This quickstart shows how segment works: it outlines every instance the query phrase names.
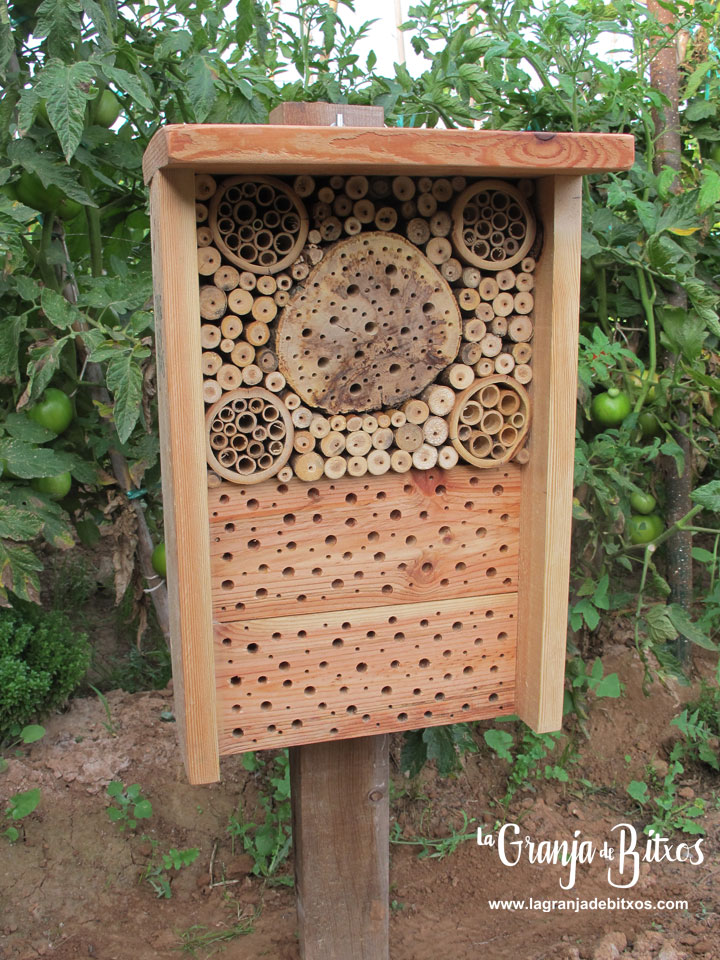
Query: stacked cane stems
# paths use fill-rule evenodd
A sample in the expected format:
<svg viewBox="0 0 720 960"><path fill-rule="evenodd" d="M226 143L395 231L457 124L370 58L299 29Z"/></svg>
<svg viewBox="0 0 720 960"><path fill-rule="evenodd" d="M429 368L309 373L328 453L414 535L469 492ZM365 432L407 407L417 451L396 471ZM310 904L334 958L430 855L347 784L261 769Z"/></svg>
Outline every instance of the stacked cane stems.
<svg viewBox="0 0 720 960"><path fill-rule="evenodd" d="M211 484L222 478L249 485L274 476L285 482L294 475L305 481L439 467L450 470L461 459L479 468L528 459L524 448L530 421L530 401L525 387L532 379L533 298L537 229L530 203L532 182L468 181L463 177L315 177L305 174L289 180L251 175L230 177L195 176L204 401L207 406L207 452Z"/></svg>

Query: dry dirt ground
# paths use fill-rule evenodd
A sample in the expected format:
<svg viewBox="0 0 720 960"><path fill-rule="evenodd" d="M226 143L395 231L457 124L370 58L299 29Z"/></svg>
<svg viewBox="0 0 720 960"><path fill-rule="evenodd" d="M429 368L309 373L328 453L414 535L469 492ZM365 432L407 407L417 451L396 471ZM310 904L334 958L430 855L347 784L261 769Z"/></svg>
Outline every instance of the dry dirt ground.
<svg viewBox="0 0 720 960"><path fill-rule="evenodd" d="M245 855L233 855L225 827L240 802L249 817L257 810L259 775L246 772L238 757L223 760L221 784L198 787L187 786L177 750L175 725L160 718L172 705L169 691L129 694L118 691L107 695L115 732L108 732L106 712L97 698L75 700L67 711L48 720L46 737L14 759L0 779L0 811L8 794L39 785L42 803L25 822L24 836L13 846L0 839L0 957L4 960L95 957L99 960L163 960L180 956L182 932L220 933L251 917L252 932L194 953L204 958L214 950L231 960L298 960L293 890L268 886L248 872L253 862ZM559 886L567 872L560 866L530 864L525 857L517 867L503 866L495 849L466 842L444 859L417 859L417 847L393 845L391 856L391 960L523 960L632 957L636 960L686 960L691 957L720 958L720 912L718 906L720 816L713 778L694 768L681 781L685 795L708 798L703 864L645 864L631 892L611 889L603 860L579 868L575 888L567 893ZM522 835L541 840L570 838L575 829L600 848L620 821L632 822L641 832L644 819L625 792L629 780L641 779L645 763L666 761L672 718L692 691L654 687L650 699L642 695L638 665L629 649L617 646L604 656L606 671L617 669L628 687L624 699L596 701L589 722L590 740L580 742L581 761L571 767L570 784L542 781L516 794L506 818L522 824ZM501 815L494 801L503 794L508 767L484 749L466 758L461 775L443 780L429 767L413 785L396 770L392 815L403 834L448 835L450 824L462 825L462 812L490 825ZM582 899L616 896L638 900L687 899L687 910L593 910L578 914L562 910L492 911L489 898ZM155 812L134 832L122 832L107 818L106 784L113 779L140 784ZM173 879L171 899L158 899L148 883L139 880L156 842L158 849L198 847L201 855ZM214 850L213 878L236 882L210 887L209 872Z"/></svg>

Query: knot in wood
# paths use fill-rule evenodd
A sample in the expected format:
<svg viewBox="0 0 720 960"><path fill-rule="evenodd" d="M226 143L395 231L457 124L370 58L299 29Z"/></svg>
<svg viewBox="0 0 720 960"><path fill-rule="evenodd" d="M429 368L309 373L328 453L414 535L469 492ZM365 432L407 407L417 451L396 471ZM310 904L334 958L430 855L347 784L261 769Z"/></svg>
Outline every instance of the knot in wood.
<svg viewBox="0 0 720 960"><path fill-rule="evenodd" d="M336 244L314 270L283 311L278 324L277 349L280 370L304 402L333 414L393 407L422 391L456 356L460 345L461 321L458 306L445 279L414 245L394 233L366 233Z"/></svg>

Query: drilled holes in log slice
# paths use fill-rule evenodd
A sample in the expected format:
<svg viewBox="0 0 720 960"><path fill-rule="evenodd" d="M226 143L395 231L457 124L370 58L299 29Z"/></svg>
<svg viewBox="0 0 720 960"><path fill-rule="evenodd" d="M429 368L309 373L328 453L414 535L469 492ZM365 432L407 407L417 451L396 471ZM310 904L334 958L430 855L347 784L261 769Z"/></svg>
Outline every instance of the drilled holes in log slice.
<svg viewBox="0 0 720 960"><path fill-rule="evenodd" d="M306 243L309 226L307 211L298 194L279 179L251 175L230 177L221 182L211 200L209 211L209 224L216 246L230 262L253 274L275 274L289 267L298 258Z"/></svg>
<svg viewBox="0 0 720 960"><path fill-rule="evenodd" d="M455 202L452 213L453 223L452 237L455 248L462 259L474 266L491 270L506 270L522 260L533 245L536 232L536 220L524 196L512 184L497 180L482 180L473 184L461 193Z"/></svg>
<svg viewBox="0 0 720 960"><path fill-rule="evenodd" d="M260 387L233 389L211 406L206 415L206 455L209 466L217 474L234 483L256 484L277 474L287 463L293 450L294 428L289 412L278 396ZM265 440L259 441L253 438L252 431L259 426L265 430ZM228 437L228 444L217 450L220 441L213 439L222 435ZM279 453L270 452L276 449L276 440L283 444ZM242 437L248 438L247 444L242 443Z"/></svg>
<svg viewBox="0 0 720 960"><path fill-rule="evenodd" d="M395 233L367 233L336 244L310 274L303 287L299 288L279 318L277 336L279 368L303 402L332 414L395 407L433 382L439 372L455 358L460 347L461 323L458 307L451 289L438 270L412 245Z"/></svg>
<svg viewBox="0 0 720 960"><path fill-rule="evenodd" d="M527 390L512 377L498 374L478 379L458 396L449 420L449 439L458 453L467 462L480 468L495 467L514 458L521 462L527 462L521 455L530 424L530 402Z"/></svg>

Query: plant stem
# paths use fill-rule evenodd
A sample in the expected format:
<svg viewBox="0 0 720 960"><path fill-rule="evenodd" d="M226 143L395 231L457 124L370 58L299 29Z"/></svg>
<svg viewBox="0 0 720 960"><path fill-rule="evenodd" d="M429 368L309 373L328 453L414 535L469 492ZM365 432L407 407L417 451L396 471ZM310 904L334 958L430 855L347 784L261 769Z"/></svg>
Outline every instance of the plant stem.
<svg viewBox="0 0 720 960"><path fill-rule="evenodd" d="M648 293L645 272L639 265L636 270L641 299L645 313L648 331L648 345L649 361L645 379L636 402L633 412L637 414L641 411L653 382L653 378L655 374L657 365L657 345L654 306L656 298L656 289L652 277L649 277L653 292Z"/></svg>

